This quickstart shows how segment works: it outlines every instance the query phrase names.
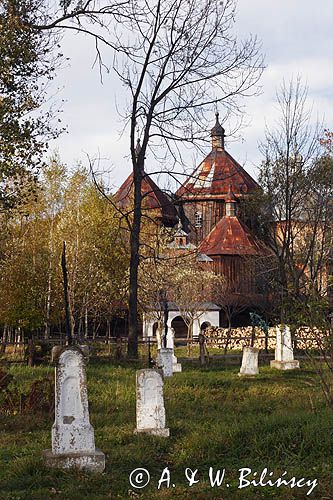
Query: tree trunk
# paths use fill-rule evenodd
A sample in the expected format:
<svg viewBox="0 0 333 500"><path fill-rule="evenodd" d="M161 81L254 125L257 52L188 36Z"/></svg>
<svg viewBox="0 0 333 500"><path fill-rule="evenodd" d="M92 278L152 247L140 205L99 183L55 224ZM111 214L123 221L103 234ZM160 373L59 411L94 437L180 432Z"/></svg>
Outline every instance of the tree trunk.
<svg viewBox="0 0 333 500"><path fill-rule="evenodd" d="M251 345L252 349L254 347L255 337L255 326L252 326L251 341Z"/></svg>
<svg viewBox="0 0 333 500"><path fill-rule="evenodd" d="M116 337L116 342L115 357L118 361L119 360L122 358L122 341L121 337Z"/></svg>
<svg viewBox="0 0 333 500"><path fill-rule="evenodd" d="M82 324L82 318L80 314L78 325L78 328L77 332L78 338L81 338Z"/></svg>
<svg viewBox="0 0 333 500"><path fill-rule="evenodd" d="M137 161L133 170L134 184L134 207L133 220L130 241L131 252L130 253L130 274L129 297L129 320L128 343L128 348L127 352L129 357L138 357L138 306L137 302L138 298L138 279L139 257L141 218L141 201L142 197L141 193L142 177L142 168Z"/></svg>
<svg viewBox="0 0 333 500"><path fill-rule="evenodd" d="M267 355L269 351L268 349L269 335L269 330L265 329L265 351Z"/></svg>
<svg viewBox="0 0 333 500"><path fill-rule="evenodd" d="M50 324L51 302L52 286L53 258L53 231L54 221L52 217L49 238L50 238L49 245L49 250L50 254L49 258L48 281L47 291L46 304L46 311L45 326L44 339L48 339L50 335Z"/></svg>
<svg viewBox="0 0 333 500"><path fill-rule="evenodd" d="M86 306L85 309L85 316L84 321L85 333L85 337L87 340L88 336L88 311Z"/></svg>
<svg viewBox="0 0 333 500"><path fill-rule="evenodd" d="M69 301L68 280L67 266L66 261L66 244L67 243L63 242L63 249L61 262L63 274L64 301L65 307L66 334L66 340L68 345L72 344L73 337L72 336L71 317Z"/></svg>
<svg viewBox="0 0 333 500"><path fill-rule="evenodd" d="M29 335L28 342L28 365L29 367L33 367L34 365L34 342L33 335Z"/></svg>
<svg viewBox="0 0 333 500"><path fill-rule="evenodd" d="M6 346L7 334L7 325L4 325L2 337L1 349L1 353L5 353Z"/></svg>
<svg viewBox="0 0 333 500"><path fill-rule="evenodd" d="M224 351L225 356L227 353L228 348L230 340L232 333L231 327L230 324L232 323L229 323L229 327L227 333L227 335Z"/></svg>
<svg viewBox="0 0 333 500"><path fill-rule="evenodd" d="M192 319L188 326L187 339L187 353L189 357L191 354L191 345L193 337L193 321Z"/></svg>
<svg viewBox="0 0 333 500"><path fill-rule="evenodd" d="M18 330L16 329L15 328L14 335L14 342L13 353L15 354L17 350L17 344L19 336L18 334Z"/></svg>

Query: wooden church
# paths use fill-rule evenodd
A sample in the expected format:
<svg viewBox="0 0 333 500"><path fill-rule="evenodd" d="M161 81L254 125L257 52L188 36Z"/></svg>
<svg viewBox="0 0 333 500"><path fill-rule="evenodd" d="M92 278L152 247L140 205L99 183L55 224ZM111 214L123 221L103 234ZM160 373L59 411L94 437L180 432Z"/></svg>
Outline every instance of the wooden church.
<svg viewBox="0 0 333 500"><path fill-rule="evenodd" d="M145 171L142 187L142 193L145 200L145 210L150 210L160 224L176 227L173 247L178 245L183 248L196 247L199 255L206 257L207 266L212 268L216 274L221 274L226 278L227 288L223 297L216 297L215 303L242 311L242 318L238 318L239 324L248 324L250 311L261 310L267 305L267 295L262 284L260 269L264 267L263 263L270 253L266 246L249 228L242 219L239 208L240 202L260 190L260 186L225 149L225 131L219 121L219 116L216 112L216 122L211 131L211 151L178 189L172 199L158 187ZM131 197L132 173L117 192L116 198L123 208Z"/></svg>
<svg viewBox="0 0 333 500"><path fill-rule="evenodd" d="M262 302L258 269L258 263L262 262L269 253L265 244L256 237L241 219L239 205L241 200L259 191L260 187L256 182L244 169L225 149L225 132L219 121L218 113L216 116L216 123L211 132L211 139L212 149L208 155L176 192L177 203L181 206L180 213L185 215L190 240L198 245L198 250L212 259L212 266L215 273L224 275L227 281L229 293L223 299L236 300L233 296L241 294L250 307L255 307L256 303Z"/></svg>

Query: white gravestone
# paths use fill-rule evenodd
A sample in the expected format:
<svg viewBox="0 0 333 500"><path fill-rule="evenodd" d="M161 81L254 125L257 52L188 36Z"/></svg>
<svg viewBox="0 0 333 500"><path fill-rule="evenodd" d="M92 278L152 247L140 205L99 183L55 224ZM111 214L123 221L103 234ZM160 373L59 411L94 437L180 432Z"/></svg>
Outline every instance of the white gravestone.
<svg viewBox="0 0 333 500"><path fill-rule="evenodd" d="M174 328L170 327L168 328L167 339L167 348L168 348L172 349L173 369L173 373L182 371L182 367L174 353L174 342L175 332Z"/></svg>
<svg viewBox="0 0 333 500"><path fill-rule="evenodd" d="M157 368L161 369L164 377L169 377L173 375L173 349L168 348L164 348L162 347L158 352L156 362Z"/></svg>
<svg viewBox="0 0 333 500"><path fill-rule="evenodd" d="M259 349L251 347L244 347L243 350L242 364L240 369L239 376L253 376L259 374L258 361Z"/></svg>
<svg viewBox="0 0 333 500"><path fill-rule="evenodd" d="M89 416L84 349L72 346L63 349L55 348L57 362L55 386L55 420L52 430L52 450L44 450L44 458L47 466L62 468L76 468L95 471L103 471L105 467L105 457L103 453L95 448L94 430L90 423Z"/></svg>
<svg viewBox="0 0 333 500"><path fill-rule="evenodd" d="M152 369L144 369L136 372L136 423L137 425L135 433L146 433L158 436L167 437L170 435L169 429L165 427L165 413L163 391L163 379L161 374L158 370Z"/></svg>
<svg viewBox="0 0 333 500"><path fill-rule="evenodd" d="M276 337L275 360L270 362L271 367L281 370L290 370L299 368L299 361L294 360L291 332L288 325L278 325L276 328Z"/></svg>

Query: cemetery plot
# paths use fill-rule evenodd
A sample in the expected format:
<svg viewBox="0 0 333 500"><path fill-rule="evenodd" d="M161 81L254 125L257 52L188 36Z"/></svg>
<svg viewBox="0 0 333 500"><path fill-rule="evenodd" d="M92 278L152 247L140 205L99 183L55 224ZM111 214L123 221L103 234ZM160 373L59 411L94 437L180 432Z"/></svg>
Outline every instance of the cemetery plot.
<svg viewBox="0 0 333 500"><path fill-rule="evenodd" d="M249 466L253 471L261 471L267 465L277 478L287 469L289 476L317 478L319 483L310 498L330 497L333 478L332 413L327 407L313 371L303 363L301 369L289 371L272 370L269 366L261 366L259 376L248 378L238 378L239 366L224 368L213 363L206 368L194 368L184 360L182 373L164 379L163 394L166 422L171 435L167 438L141 433L133 434L136 424L136 372L139 366L91 360L87 367L87 374L90 422L94 429L95 444L102 449L106 456L105 473L95 474L71 469L63 471L45 467L41 452L50 446L54 412L42 412L23 407L0 414L0 445L1 449L0 486L1 498L65 498L70 500L80 498L128 498L135 493L149 500L160 498L185 498L190 494L192 498L219 499L290 498L306 498L304 489L290 491L285 488L249 488L238 490L238 469ZM48 366L33 368L12 365L8 371L12 377L10 389L27 394L37 379L42 380L53 374L54 368ZM143 490L135 490L129 483L130 472L141 466L150 472L150 482ZM225 486L211 488L208 476L209 467L225 469L230 487L227 491ZM174 487L157 489L158 482L165 467L170 469ZM189 488L184 472L186 468L198 469L199 483ZM143 396L146 404L157 403L161 395L159 380L153 393Z"/></svg>

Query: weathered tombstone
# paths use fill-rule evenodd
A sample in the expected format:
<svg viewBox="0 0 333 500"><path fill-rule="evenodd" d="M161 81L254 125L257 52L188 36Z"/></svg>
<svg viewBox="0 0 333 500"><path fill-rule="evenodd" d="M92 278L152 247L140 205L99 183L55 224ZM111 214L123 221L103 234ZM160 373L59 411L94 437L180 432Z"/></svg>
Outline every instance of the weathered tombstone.
<svg viewBox="0 0 333 500"><path fill-rule="evenodd" d="M175 332L174 328L170 327L168 328L167 337L167 346L165 347L172 349L172 355L173 365L172 370L173 368L173 373L182 371L182 367L174 353L174 340Z"/></svg>
<svg viewBox="0 0 333 500"><path fill-rule="evenodd" d="M299 361L294 360L293 348L292 343L291 332L289 326L285 325L277 325L276 330L276 337L275 360L270 362L271 367L281 370L290 370L299 368Z"/></svg>
<svg viewBox="0 0 333 500"><path fill-rule="evenodd" d="M135 433L146 433L158 436L167 437L170 435L169 429L165 427L165 413L163 391L163 379L160 371L153 369L138 370L136 376L136 423L137 425Z"/></svg>
<svg viewBox="0 0 333 500"><path fill-rule="evenodd" d="M169 377L173 375L173 349L167 348L162 348L158 351L156 363L157 367L161 369L164 377Z"/></svg>
<svg viewBox="0 0 333 500"><path fill-rule="evenodd" d="M94 430L90 423L89 416L85 365L87 351L84 347L73 346L64 348L53 347L52 358L57 364L56 369L55 392L55 420L52 430L52 449L43 451L44 460L47 466L61 468L74 468L102 472L105 467L105 455L95 448Z"/></svg>
<svg viewBox="0 0 333 500"><path fill-rule="evenodd" d="M258 363L259 348L249 347L244 347L243 350L242 364L240 369L239 376L253 376L259 374Z"/></svg>

